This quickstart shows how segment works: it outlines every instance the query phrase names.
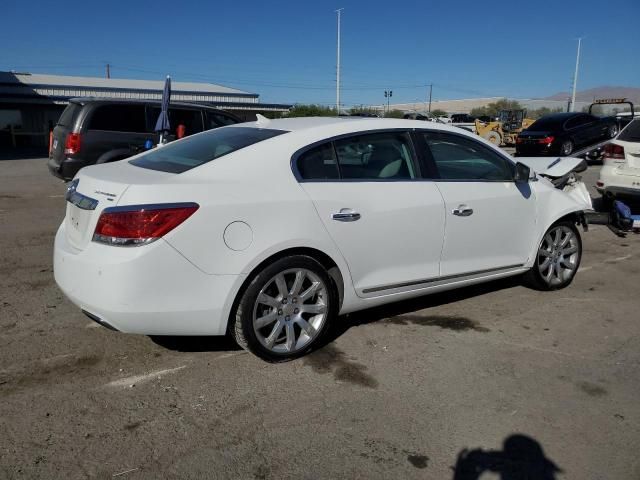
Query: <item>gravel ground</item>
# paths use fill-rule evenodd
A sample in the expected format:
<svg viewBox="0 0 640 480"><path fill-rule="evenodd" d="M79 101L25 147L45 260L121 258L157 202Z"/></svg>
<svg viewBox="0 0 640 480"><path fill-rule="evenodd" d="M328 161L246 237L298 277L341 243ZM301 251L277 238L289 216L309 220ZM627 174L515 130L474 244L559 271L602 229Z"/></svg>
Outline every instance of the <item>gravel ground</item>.
<svg viewBox="0 0 640 480"><path fill-rule="evenodd" d="M602 226L583 234L585 249L582 266L571 288L542 294L507 280L344 316L332 342L304 359L280 365L267 364L238 349L225 338L151 338L111 332L91 322L59 292L53 280L51 256L54 233L64 214L64 185L48 174L44 158L0 162L0 478L146 478L451 479L473 479L479 478L479 471L494 471L480 478L513 478L576 479L640 479L640 392L639 235L617 238ZM598 167L590 167L584 178L594 184Z"/></svg>

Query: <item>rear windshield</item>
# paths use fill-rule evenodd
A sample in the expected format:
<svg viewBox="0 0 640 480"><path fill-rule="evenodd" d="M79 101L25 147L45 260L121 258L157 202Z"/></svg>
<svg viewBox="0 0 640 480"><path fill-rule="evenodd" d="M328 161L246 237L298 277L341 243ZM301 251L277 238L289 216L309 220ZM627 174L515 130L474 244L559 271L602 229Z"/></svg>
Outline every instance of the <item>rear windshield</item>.
<svg viewBox="0 0 640 480"><path fill-rule="evenodd" d="M225 127L208 131L156 149L136 159L129 161L133 165L144 168L172 173L181 173L196 167L227 154L287 132L282 130L253 128L247 127Z"/></svg>
<svg viewBox="0 0 640 480"><path fill-rule="evenodd" d="M65 109L58 120L57 125L68 127L72 127L76 116L82 107L78 104L74 103L70 103Z"/></svg>
<svg viewBox="0 0 640 480"><path fill-rule="evenodd" d="M568 118L556 119L547 119L541 118L533 123L532 125L527 128L527 130L532 131L538 131L557 130L561 129L562 125Z"/></svg>
<svg viewBox="0 0 640 480"><path fill-rule="evenodd" d="M622 130L617 138L618 140L627 141L631 141L640 142L640 119L634 119L628 126Z"/></svg>

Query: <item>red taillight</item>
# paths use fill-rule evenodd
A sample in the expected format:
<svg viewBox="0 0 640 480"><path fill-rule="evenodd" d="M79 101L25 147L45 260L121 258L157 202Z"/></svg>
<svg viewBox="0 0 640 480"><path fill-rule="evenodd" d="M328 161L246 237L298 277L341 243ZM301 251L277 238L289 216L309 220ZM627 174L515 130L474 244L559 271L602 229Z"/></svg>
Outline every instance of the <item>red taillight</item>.
<svg viewBox="0 0 640 480"><path fill-rule="evenodd" d="M64 153L67 155L72 155L76 154L80 150L81 142L81 135L78 133L69 133L66 138L65 143L65 148Z"/></svg>
<svg viewBox="0 0 640 480"><path fill-rule="evenodd" d="M162 237L182 223L194 213L199 207L196 203L184 203L180 204L155 205L128 207L115 207L105 209L100 216L92 239L97 242L125 246L132 246L149 243Z"/></svg>
<svg viewBox="0 0 640 480"><path fill-rule="evenodd" d="M524 139L518 136L516 139L516 143L518 143L518 144L523 142L524 140Z"/></svg>
<svg viewBox="0 0 640 480"><path fill-rule="evenodd" d="M625 154L624 147L620 145L610 143L605 145L604 150L604 159L619 160L625 160ZM619 161L615 163L620 163Z"/></svg>
<svg viewBox="0 0 640 480"><path fill-rule="evenodd" d="M545 144L549 145L550 144L554 141L555 137L551 136L547 136L547 137L538 140L538 143L541 144Z"/></svg>

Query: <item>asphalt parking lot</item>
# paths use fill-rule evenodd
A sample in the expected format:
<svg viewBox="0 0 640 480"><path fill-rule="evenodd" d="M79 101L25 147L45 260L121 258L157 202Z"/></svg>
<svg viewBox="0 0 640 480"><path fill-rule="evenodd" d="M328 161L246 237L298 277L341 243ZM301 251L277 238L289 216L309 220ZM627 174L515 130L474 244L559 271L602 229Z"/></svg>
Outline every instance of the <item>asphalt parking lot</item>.
<svg viewBox="0 0 640 480"><path fill-rule="evenodd" d="M550 293L535 292L511 279L344 316L332 342L304 359L280 365L266 364L222 338L162 339L116 333L93 324L59 292L52 277L52 237L64 215L64 184L48 174L45 159L0 160L0 478L151 478L452 479L480 479L478 472L492 470L480 478L640 479L640 234L619 238L599 225L582 235L586 250L576 280L568 289ZM599 167L592 166L584 177L593 186ZM526 471L531 477L514 475Z"/></svg>

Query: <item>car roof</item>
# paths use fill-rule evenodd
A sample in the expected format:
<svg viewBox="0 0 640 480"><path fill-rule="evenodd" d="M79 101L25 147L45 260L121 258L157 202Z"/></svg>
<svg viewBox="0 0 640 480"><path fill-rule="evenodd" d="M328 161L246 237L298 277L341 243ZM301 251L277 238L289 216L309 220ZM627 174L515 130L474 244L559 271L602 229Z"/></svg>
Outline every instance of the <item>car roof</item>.
<svg viewBox="0 0 640 480"><path fill-rule="evenodd" d="M273 129L292 132L315 131L320 137L324 134L345 134L390 129L400 129L439 130L469 136L484 143L488 142L468 130L442 123L430 122L419 120L388 118L356 117L302 117L275 119L271 120L261 117L258 121L235 124L223 128L236 128L247 127Z"/></svg>
<svg viewBox="0 0 640 480"><path fill-rule="evenodd" d="M69 100L70 103L74 103L82 105L113 104L120 104L139 105L143 104L161 105L161 100L149 99L126 99L102 97L76 97ZM171 101L170 106L176 106L196 108L220 111L220 109L209 105L187 102L179 102Z"/></svg>

